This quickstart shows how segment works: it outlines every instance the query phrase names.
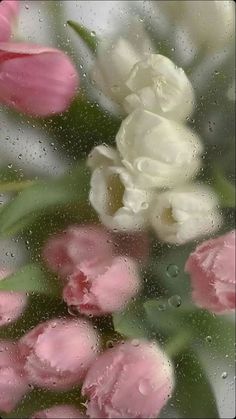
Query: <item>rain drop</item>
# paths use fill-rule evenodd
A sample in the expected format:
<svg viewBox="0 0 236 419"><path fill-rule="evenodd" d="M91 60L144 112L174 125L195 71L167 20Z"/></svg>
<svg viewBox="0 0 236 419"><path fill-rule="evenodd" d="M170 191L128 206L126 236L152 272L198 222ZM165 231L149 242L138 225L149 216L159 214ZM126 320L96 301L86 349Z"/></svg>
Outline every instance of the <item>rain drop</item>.
<svg viewBox="0 0 236 419"><path fill-rule="evenodd" d="M167 274L170 278L174 278L178 276L179 272L179 268L178 266L174 264L170 264L170 266L169 264L166 270Z"/></svg>
<svg viewBox="0 0 236 419"><path fill-rule="evenodd" d="M176 308L180 307L182 302L181 297L179 295L175 295L171 297L168 300L169 305Z"/></svg>

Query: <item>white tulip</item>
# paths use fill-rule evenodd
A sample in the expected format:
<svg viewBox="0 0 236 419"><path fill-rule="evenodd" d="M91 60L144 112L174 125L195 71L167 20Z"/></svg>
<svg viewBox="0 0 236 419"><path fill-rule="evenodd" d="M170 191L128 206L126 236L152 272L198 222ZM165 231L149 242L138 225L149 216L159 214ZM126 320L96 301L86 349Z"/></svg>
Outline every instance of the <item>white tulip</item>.
<svg viewBox="0 0 236 419"><path fill-rule="evenodd" d="M218 201L216 196L210 188L202 186L191 185L180 189L176 189L159 194L153 202L150 212L150 217L151 223L159 239L172 244L182 244L205 235L209 235L218 229L221 224L221 217L217 209Z"/></svg>
<svg viewBox="0 0 236 419"><path fill-rule="evenodd" d="M156 188L167 188L184 183L192 179L199 169L201 165L201 161L200 156L202 152L203 148L198 136L185 126L174 121L169 120L158 115L142 109L137 109L123 121L116 137L117 146L121 156L122 163L134 178L137 185L141 188L147 189Z"/></svg>
<svg viewBox="0 0 236 419"><path fill-rule="evenodd" d="M145 109L174 120L183 120L192 113L194 102L194 92L192 86L183 69L177 67L171 60L164 56L159 54L150 54L143 60L137 63L132 69L126 82L126 85L130 91L124 101L124 107L128 114L140 106Z"/></svg>
<svg viewBox="0 0 236 419"><path fill-rule="evenodd" d="M148 220L148 209L152 197L152 193L137 188L126 169L122 166L119 160L119 156L114 149L104 146L99 146L94 149L89 158L88 164L93 171L91 178L91 187L89 197L91 204L98 214L102 223L107 227L111 229L130 231L143 229L147 224Z"/></svg>
<svg viewBox="0 0 236 419"><path fill-rule="evenodd" d="M119 104L122 104L125 97L129 92L128 88L124 85L127 79L130 71L137 62L143 59L145 55L153 51L152 44L144 30L142 25L136 24L131 26L130 33L125 37L120 36L119 38L109 40L105 39L98 44L97 57L91 73L91 78L98 88L105 94Z"/></svg>

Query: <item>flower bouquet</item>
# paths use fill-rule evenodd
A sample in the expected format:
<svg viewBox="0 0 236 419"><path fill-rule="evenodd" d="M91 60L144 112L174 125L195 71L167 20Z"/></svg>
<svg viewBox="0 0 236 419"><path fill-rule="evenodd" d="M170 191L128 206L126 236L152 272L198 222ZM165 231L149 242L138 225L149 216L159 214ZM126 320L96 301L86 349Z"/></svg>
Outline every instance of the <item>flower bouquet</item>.
<svg viewBox="0 0 236 419"><path fill-rule="evenodd" d="M235 5L233 1L175 1L121 2L122 13L126 15L127 23L108 36L88 28L71 14L67 20L63 14L67 1L30 2L2 0L0 4L0 99L2 124L0 146L0 248L8 240L25 254L14 264L14 253L7 251L0 265L0 410L2 418L207 418L226 417L219 394L224 384L231 395L233 387L234 322L232 316L235 310L235 213L234 106L235 100L234 67ZM46 46L13 36L13 28L23 9L29 20L33 3L39 4L53 20L56 43ZM45 137L42 154L56 155L61 164L59 175L51 162L50 175L34 170L33 144L40 133ZM17 146L20 151L15 162L6 161L4 150ZM29 127L33 134L25 149L22 139ZM7 128L14 125L18 133L12 142ZM73 2L74 7L81 3L95 7L94 1ZM26 154L32 169L22 163ZM100 13L107 7L100 1ZM234 415L232 405L227 411Z"/></svg>

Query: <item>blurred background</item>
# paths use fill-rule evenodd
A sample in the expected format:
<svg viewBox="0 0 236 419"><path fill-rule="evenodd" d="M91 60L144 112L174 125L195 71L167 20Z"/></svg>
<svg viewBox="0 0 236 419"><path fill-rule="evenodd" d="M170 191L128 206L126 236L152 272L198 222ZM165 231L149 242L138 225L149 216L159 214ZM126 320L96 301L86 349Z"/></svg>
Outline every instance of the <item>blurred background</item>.
<svg viewBox="0 0 236 419"><path fill-rule="evenodd" d="M196 111L189 123L201 136L205 144L205 152L206 165L210 166L213 160L220 167L229 180L235 181L234 157L235 137L234 117L235 97L234 64L235 56L233 39L222 42L217 40L221 27L220 23L208 11L210 1L206 1L206 14L191 16L191 3L202 3L189 0L189 17L181 12L182 1L52 1L46 1L22 1L19 23L15 30L15 38L62 49L68 52L78 67L82 85L91 99L100 102L106 110L116 113L114 105L105 98L100 96L96 90L89 82L89 71L93 61L93 57L66 23L69 20L74 20L85 26L99 38L109 37L109 39L117 34L129 33L135 25L144 26L157 51L169 57L178 65L184 68L191 80L197 93L198 102ZM13 113L6 108L0 107L0 167L12 167L29 177L55 177L67 171L77 158L88 151L84 144L82 130L70 130L67 122L59 134L50 129L50 120L43 128L35 125L31 119ZM233 368L229 369L227 359L208 359L203 354L203 359L216 394L220 413L222 418L234 417L235 410L234 391L235 378ZM18 238L0 241L0 262L13 269L24 262L27 258L26 244ZM215 152L208 161L208 148L214 148ZM9 197L0 193L0 202L6 202ZM221 378L224 371L228 372L226 378ZM98 137L97 142L103 142ZM74 118L80 117L75 113Z"/></svg>

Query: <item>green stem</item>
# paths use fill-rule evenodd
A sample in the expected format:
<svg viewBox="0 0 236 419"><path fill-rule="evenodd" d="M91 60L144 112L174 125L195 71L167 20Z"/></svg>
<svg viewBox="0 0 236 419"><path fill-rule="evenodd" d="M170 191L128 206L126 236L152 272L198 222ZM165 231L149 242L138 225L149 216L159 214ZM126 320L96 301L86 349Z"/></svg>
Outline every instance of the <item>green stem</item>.
<svg viewBox="0 0 236 419"><path fill-rule="evenodd" d="M226 179L219 169L215 168L213 172L214 176L214 181L213 186L221 201L221 205L224 207L229 208L234 208L236 205L236 197L235 186Z"/></svg>
<svg viewBox="0 0 236 419"><path fill-rule="evenodd" d="M182 330L182 331L166 344L165 351L168 355L170 358L174 358L185 349L189 346L192 337L191 334L190 330Z"/></svg>
<svg viewBox="0 0 236 419"><path fill-rule="evenodd" d="M35 181L27 180L24 181L16 182L0 183L0 191L1 193L10 192L18 192L23 190L31 186L35 183Z"/></svg>

